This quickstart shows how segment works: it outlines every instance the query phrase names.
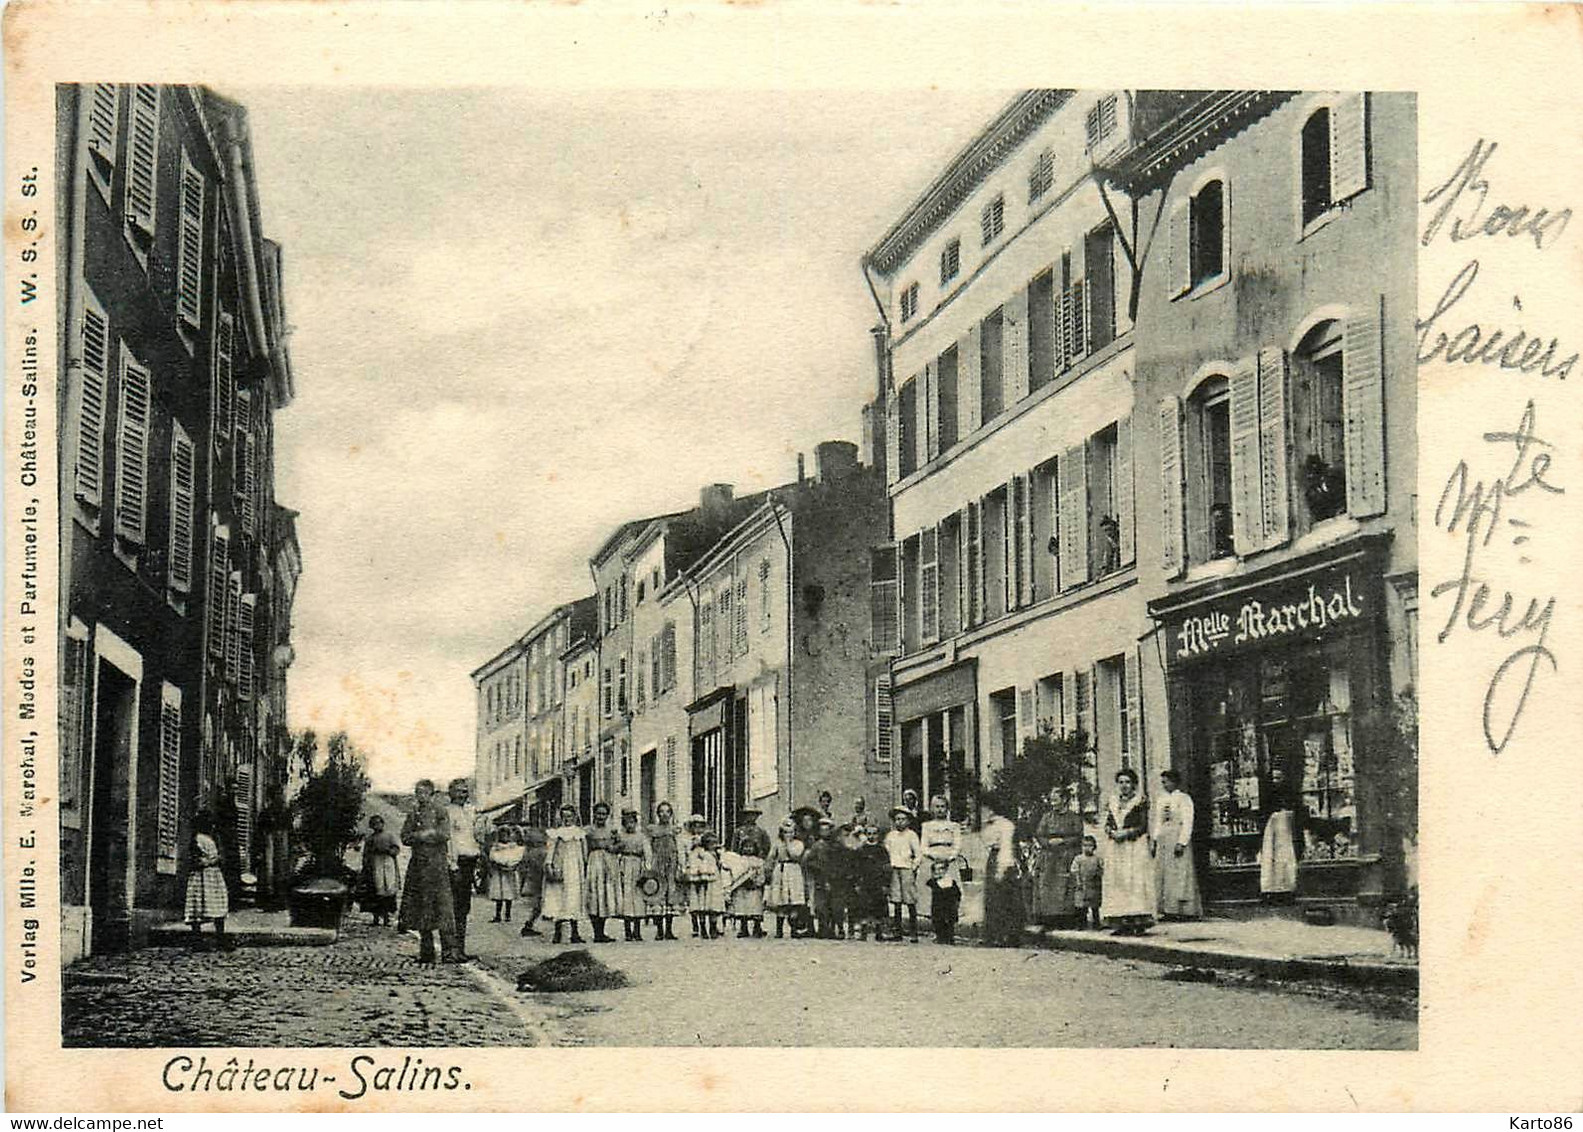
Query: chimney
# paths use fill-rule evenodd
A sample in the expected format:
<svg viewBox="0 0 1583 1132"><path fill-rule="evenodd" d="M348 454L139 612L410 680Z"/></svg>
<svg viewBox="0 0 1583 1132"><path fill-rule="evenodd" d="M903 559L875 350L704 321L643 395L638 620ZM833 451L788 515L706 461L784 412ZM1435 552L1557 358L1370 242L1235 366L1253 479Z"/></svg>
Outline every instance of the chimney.
<svg viewBox="0 0 1583 1132"><path fill-rule="evenodd" d="M818 444L815 449L816 473L820 482L834 482L845 478L858 467L858 446L848 441L831 440Z"/></svg>
<svg viewBox="0 0 1583 1132"><path fill-rule="evenodd" d="M716 483L705 485L700 492L700 507L707 514L715 514L726 509L732 503L734 495L733 485L728 483Z"/></svg>
<svg viewBox="0 0 1583 1132"><path fill-rule="evenodd" d="M797 482L800 487L806 481L805 460L805 454L799 451L797 454Z"/></svg>

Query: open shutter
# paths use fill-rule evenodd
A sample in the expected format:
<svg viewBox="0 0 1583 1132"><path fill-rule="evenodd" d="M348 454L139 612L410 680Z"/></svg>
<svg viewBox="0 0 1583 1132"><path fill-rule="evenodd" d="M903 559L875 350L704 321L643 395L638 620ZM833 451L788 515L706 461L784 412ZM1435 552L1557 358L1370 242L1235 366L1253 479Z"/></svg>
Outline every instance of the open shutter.
<svg viewBox="0 0 1583 1132"><path fill-rule="evenodd" d="M665 632L665 686L667 690L675 687L677 681L676 636L674 623L668 623Z"/></svg>
<svg viewBox="0 0 1583 1132"><path fill-rule="evenodd" d="M1086 738L1086 750L1093 750L1097 748L1096 722L1093 699L1094 682L1092 670L1079 670L1074 673L1074 684L1073 695L1077 727Z"/></svg>
<svg viewBox="0 0 1583 1132"><path fill-rule="evenodd" d="M894 720L893 715L892 678L889 672L877 674L875 681L875 706L876 710L875 757L878 762L887 764L892 760Z"/></svg>
<svg viewBox="0 0 1583 1132"><path fill-rule="evenodd" d="M1139 659L1136 648L1129 647L1124 654L1123 671L1125 686L1125 703L1127 715L1126 742L1132 768L1137 769L1142 766L1143 754L1143 715L1141 705L1141 684Z"/></svg>
<svg viewBox="0 0 1583 1132"><path fill-rule="evenodd" d="M1168 221L1167 238L1166 276L1170 295L1174 297L1188 291L1191 286L1190 221L1190 200L1184 197L1172 205Z"/></svg>
<svg viewBox="0 0 1583 1132"><path fill-rule="evenodd" d="M958 513L957 534L958 543L957 550L956 585L957 589L957 628L962 631L971 626L974 622L969 600L970 590L970 569L969 515L967 507Z"/></svg>
<svg viewBox="0 0 1583 1132"><path fill-rule="evenodd" d="M240 696L244 699L250 699L254 693L255 657L254 642L257 594L249 593L241 596L238 613L238 627L240 641L238 683Z"/></svg>
<svg viewBox="0 0 1583 1132"><path fill-rule="evenodd" d="M1343 329L1343 392L1345 423L1345 469L1348 512L1356 519L1384 513L1386 505L1381 313L1377 304L1367 311L1347 317Z"/></svg>
<svg viewBox="0 0 1583 1132"><path fill-rule="evenodd" d="M211 425L215 450L219 451L223 442L230 439L235 396L233 370L234 322L232 313L221 310L216 323L214 369L213 416Z"/></svg>
<svg viewBox="0 0 1583 1132"><path fill-rule="evenodd" d="M158 124L160 94L158 86L153 84L136 84L133 89L130 135L130 153L125 194L126 219L147 235L152 235L154 229L157 180Z"/></svg>
<svg viewBox="0 0 1583 1132"><path fill-rule="evenodd" d="M1253 359L1242 359L1234 368L1229 378L1230 452L1232 485L1233 536L1236 553L1244 557L1260 548L1263 540L1263 530L1259 449L1259 403L1257 374Z"/></svg>
<svg viewBox="0 0 1583 1132"><path fill-rule="evenodd" d="M116 447L117 456L115 494L115 535L140 547L145 541L148 483L148 451L152 409L150 371L137 363L123 345Z"/></svg>
<svg viewBox="0 0 1583 1132"><path fill-rule="evenodd" d="M893 383L886 388L886 452L887 484L893 484L901 478L899 395Z"/></svg>
<svg viewBox="0 0 1583 1132"><path fill-rule="evenodd" d="M1133 456L1133 431L1131 414L1118 419L1114 469L1115 482L1113 492L1118 527L1119 557L1120 565L1126 566L1136 562L1136 552Z"/></svg>
<svg viewBox="0 0 1583 1132"><path fill-rule="evenodd" d="M234 407L235 413L232 425L234 432L245 435L251 432L252 418L252 390L243 389L235 392L234 399Z"/></svg>
<svg viewBox="0 0 1583 1132"><path fill-rule="evenodd" d="M880 653L893 653L899 649L899 550L895 543L871 549L871 636L873 649Z"/></svg>
<svg viewBox="0 0 1583 1132"><path fill-rule="evenodd" d="M940 437L938 391L939 385L938 358L931 358L924 368L921 381L923 402L921 412L920 433L922 437L924 450L919 463L919 467L938 456L940 451Z"/></svg>
<svg viewBox="0 0 1583 1132"><path fill-rule="evenodd" d="M229 528L224 525L214 525L210 538L208 580L206 598L206 631L209 655L217 659L223 659L225 652L226 599L229 574Z"/></svg>
<svg viewBox="0 0 1583 1132"><path fill-rule="evenodd" d="M1266 549L1282 545L1290 538L1290 501L1288 463L1287 359L1283 350L1267 346L1258 353L1261 485L1263 524L1261 545Z"/></svg>
<svg viewBox="0 0 1583 1132"><path fill-rule="evenodd" d="M248 537L254 537L257 529L256 497L257 469L257 447L255 434L249 431L241 439L243 446L243 472L239 489L243 530Z"/></svg>
<svg viewBox="0 0 1583 1132"><path fill-rule="evenodd" d="M1087 493L1087 471L1085 446L1080 444L1066 450L1059 464L1059 478L1060 566L1062 587L1069 589L1086 583L1089 579Z"/></svg>
<svg viewBox="0 0 1583 1132"><path fill-rule="evenodd" d="M255 801L253 787L253 768L250 754L236 768L237 845L242 861L250 861L252 857L251 851Z"/></svg>
<svg viewBox="0 0 1583 1132"><path fill-rule="evenodd" d="M1015 405L1029 394L1029 344L1028 321L1029 314L1028 291L1025 287L1020 289L1003 305L1003 385L1005 406Z"/></svg>
<svg viewBox="0 0 1583 1132"><path fill-rule="evenodd" d="M1013 486L1016 496L1014 507L1014 562L1017 581L1013 604L1018 607L1030 605L1033 599L1033 560L1031 554L1030 530L1032 526L1032 488L1033 478L1031 473L1014 477Z"/></svg>
<svg viewBox="0 0 1583 1132"><path fill-rule="evenodd" d="M1183 548L1185 519L1182 438L1182 407L1180 398L1173 394L1160 399L1159 408L1159 429L1161 501L1162 565L1167 578L1175 578L1182 573L1185 559Z"/></svg>
<svg viewBox="0 0 1583 1132"><path fill-rule="evenodd" d="M749 604L748 597L748 582L744 564L738 562L737 567L738 575L735 585L735 629L736 639L734 650L739 656L747 653Z"/></svg>
<svg viewBox="0 0 1583 1132"><path fill-rule="evenodd" d="M1073 281L1069 308L1072 322L1071 337L1072 356L1074 360L1083 356L1088 352L1088 336L1087 331L1089 314L1086 293L1085 282L1081 277Z"/></svg>
<svg viewBox="0 0 1583 1132"><path fill-rule="evenodd" d="M234 685L240 680L241 644L239 628L242 591L242 577L240 572L232 571L227 582L225 609L225 679Z"/></svg>
<svg viewBox="0 0 1583 1132"><path fill-rule="evenodd" d="M170 588L180 593L190 593L193 580L193 558L196 474L194 445L178 421L172 421L169 546L168 563Z"/></svg>
<svg viewBox="0 0 1583 1132"><path fill-rule="evenodd" d="M1330 109L1331 143L1331 199L1333 203L1341 202L1365 190L1368 185L1367 95L1360 91L1342 96Z"/></svg>
<svg viewBox="0 0 1583 1132"><path fill-rule="evenodd" d="M931 526L923 529L919 537L920 589L919 602L921 617L921 639L925 642L937 641L940 635L939 616L940 608L938 536L937 528Z"/></svg>
<svg viewBox="0 0 1583 1132"><path fill-rule="evenodd" d="M1017 728L1020 745L1029 738L1038 736L1038 722L1036 717L1034 688L1029 687L1018 689Z"/></svg>
<svg viewBox="0 0 1583 1132"><path fill-rule="evenodd" d="M975 539L974 544L976 563L976 588L974 597L980 621L987 621L990 617L988 566L988 556L991 552L988 535L985 528L988 512L986 497L981 497L976 503Z"/></svg>
<svg viewBox="0 0 1583 1132"><path fill-rule="evenodd" d="M117 144L119 129L120 87L112 83L97 83L85 88L90 99L88 123L87 150L92 183L108 203L113 173L117 160Z"/></svg>
<svg viewBox="0 0 1583 1132"><path fill-rule="evenodd" d="M180 226L178 236L177 311L179 318L195 329L200 324L201 310L205 181L203 175L192 166L184 150L182 157L180 209Z"/></svg>
<svg viewBox="0 0 1583 1132"><path fill-rule="evenodd" d="M981 426L981 324L976 321L960 340L958 351L958 389L959 439L968 437Z"/></svg>
<svg viewBox="0 0 1583 1132"><path fill-rule="evenodd" d="M78 390L74 487L77 497L90 506L99 507L102 503L105 428L111 351L107 314L85 287L81 347L82 357L81 378Z"/></svg>
<svg viewBox="0 0 1583 1132"><path fill-rule="evenodd" d="M181 690L165 681L161 688L161 704L159 722L159 746L157 820L157 872L166 875L176 874L178 865L181 750Z"/></svg>

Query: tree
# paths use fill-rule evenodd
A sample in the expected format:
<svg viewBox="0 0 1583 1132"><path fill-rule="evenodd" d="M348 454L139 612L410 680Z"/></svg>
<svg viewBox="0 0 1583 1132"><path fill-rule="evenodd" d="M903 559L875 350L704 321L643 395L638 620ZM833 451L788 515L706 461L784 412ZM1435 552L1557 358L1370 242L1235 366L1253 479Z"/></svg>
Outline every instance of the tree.
<svg viewBox="0 0 1583 1132"><path fill-rule="evenodd" d="M347 849L359 840L362 805L370 784L361 757L344 732L333 733L326 745L327 756L323 768L317 766L318 742L312 730L296 736L294 752L302 762L307 781L292 803L294 823L300 843L308 854L307 872L319 876L344 876L347 872L343 859Z"/></svg>
<svg viewBox="0 0 1583 1132"><path fill-rule="evenodd" d="M1020 752L1009 762L994 770L990 787L978 791L984 801L1000 814L1014 819L1025 835L1036 831L1045 816L1055 810L1084 812L1096 799L1096 787L1091 777L1092 759L1088 736L1080 730L1061 734L1047 728L1038 735L1026 738Z"/></svg>
<svg viewBox="0 0 1583 1132"><path fill-rule="evenodd" d="M1398 881L1405 891L1417 886L1418 797L1419 748L1418 743L1418 702L1415 688L1409 685L1390 703L1368 713L1363 722L1364 748L1387 772L1381 800L1384 812L1386 836L1400 844L1403 855L1403 875Z"/></svg>

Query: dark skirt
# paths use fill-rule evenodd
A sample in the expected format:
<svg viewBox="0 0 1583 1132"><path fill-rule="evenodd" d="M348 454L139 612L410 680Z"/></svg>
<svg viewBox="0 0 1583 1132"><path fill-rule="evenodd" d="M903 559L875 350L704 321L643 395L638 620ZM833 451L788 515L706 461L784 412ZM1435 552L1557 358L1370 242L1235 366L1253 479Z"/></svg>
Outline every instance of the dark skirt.
<svg viewBox="0 0 1583 1132"><path fill-rule="evenodd" d="M418 845L413 848L403 887L398 926L402 930L454 932L455 924L449 863L444 845L436 846Z"/></svg>
<svg viewBox="0 0 1583 1132"><path fill-rule="evenodd" d="M1016 946L1020 944L1025 921L1020 879L1014 874L1003 878L999 876L999 850L996 846L990 850L985 866L984 911L984 942L991 946Z"/></svg>

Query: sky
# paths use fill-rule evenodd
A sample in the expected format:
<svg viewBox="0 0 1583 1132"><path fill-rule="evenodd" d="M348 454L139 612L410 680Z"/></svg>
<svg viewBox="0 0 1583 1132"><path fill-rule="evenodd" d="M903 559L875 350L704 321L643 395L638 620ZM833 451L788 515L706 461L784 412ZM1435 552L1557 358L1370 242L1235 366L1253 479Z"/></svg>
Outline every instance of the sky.
<svg viewBox="0 0 1583 1132"><path fill-rule="evenodd" d="M296 401L277 416L276 499L296 510L305 563L294 610L289 712L292 727L348 731L381 789L472 772L476 713L470 673L559 603L592 592L587 556L624 520L691 506L702 484L725 481L744 494L796 478L796 455L827 439L860 440L860 408L875 388L870 328L877 319L859 259L1014 93L551 92L522 89L433 90L228 88L250 114L264 233L282 244Z"/></svg>

